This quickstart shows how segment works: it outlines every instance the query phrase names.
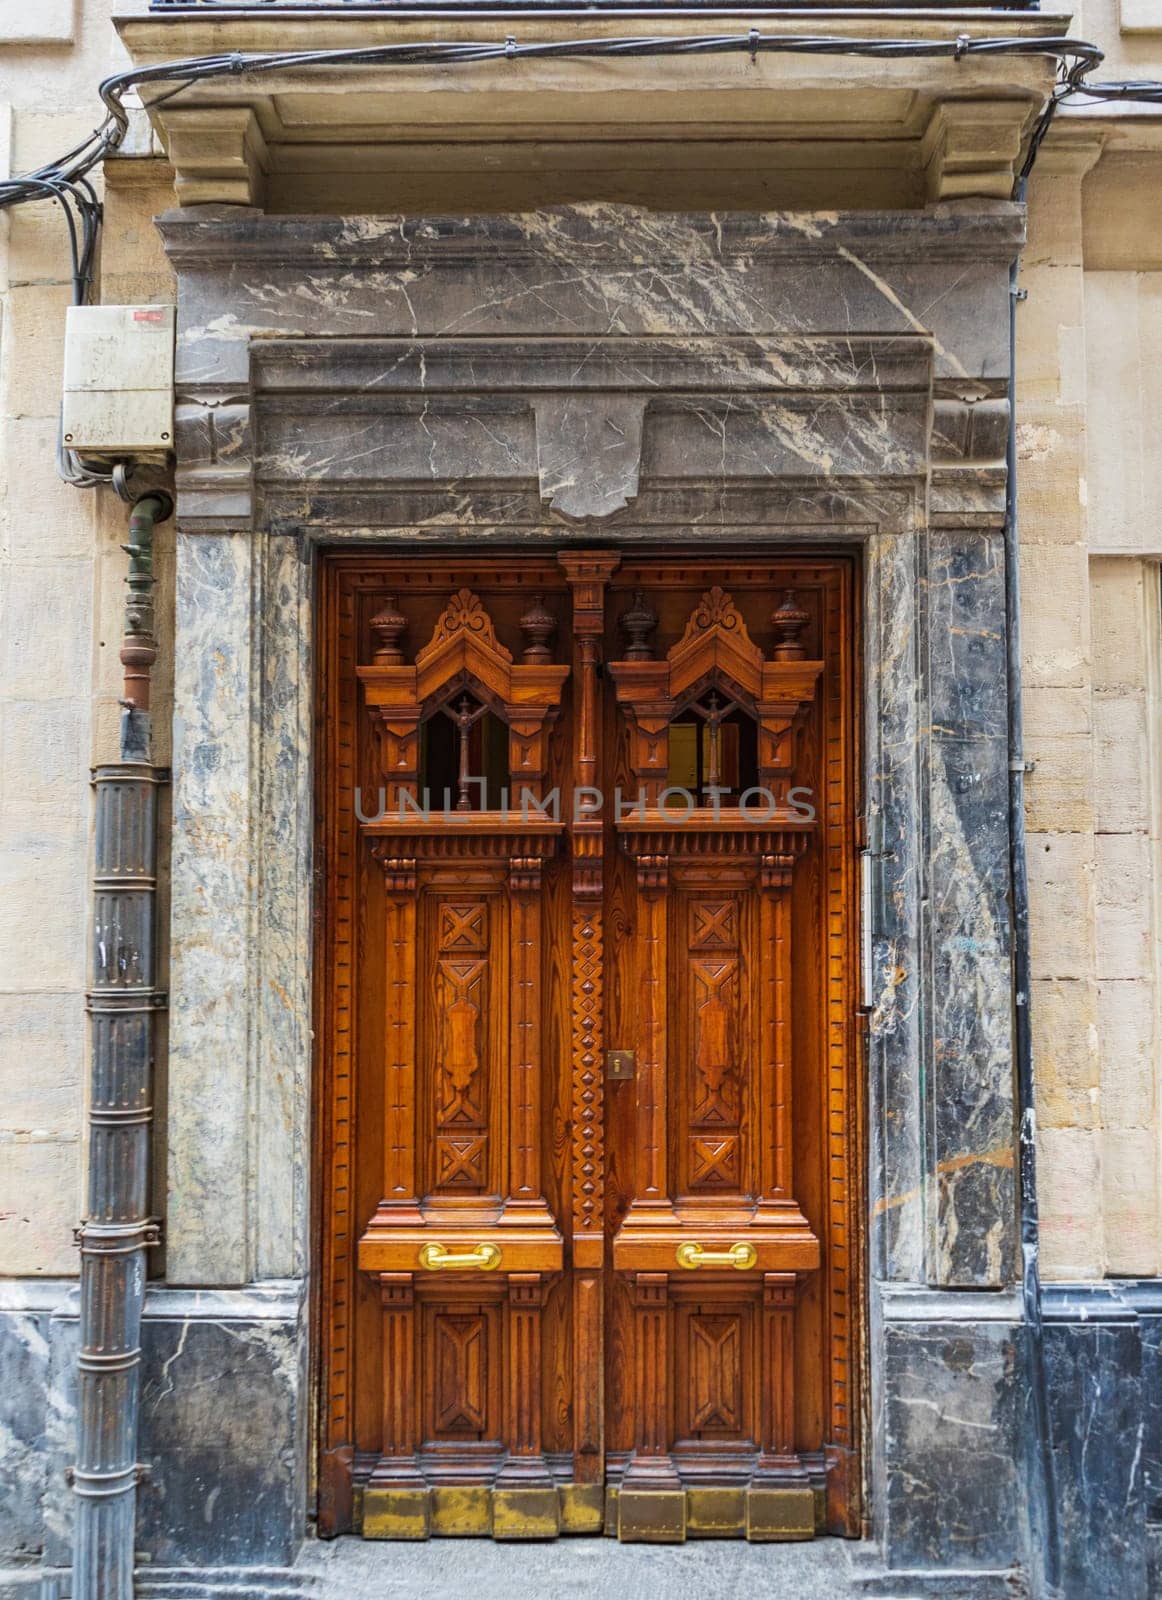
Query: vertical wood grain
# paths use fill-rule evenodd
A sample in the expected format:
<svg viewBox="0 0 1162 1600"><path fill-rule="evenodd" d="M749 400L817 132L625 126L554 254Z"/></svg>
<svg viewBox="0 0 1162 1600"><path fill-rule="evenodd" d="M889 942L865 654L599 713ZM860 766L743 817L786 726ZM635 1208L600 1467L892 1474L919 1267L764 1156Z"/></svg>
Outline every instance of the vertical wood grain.
<svg viewBox="0 0 1162 1600"><path fill-rule="evenodd" d="M760 922L762 934L762 996L759 1114L760 1128L760 1198L769 1200L786 1198L793 1193L793 1152L790 1135L792 1108L792 1036L790 872L773 857L764 857L761 870Z"/></svg>
<svg viewBox="0 0 1162 1600"><path fill-rule="evenodd" d="M761 1406L762 1448L756 1468L755 1477L801 1475L802 1469L795 1451L795 1314L796 1274L766 1273L763 1277Z"/></svg>
<svg viewBox="0 0 1162 1600"><path fill-rule="evenodd" d="M540 860L510 860L509 887L510 913L510 977L509 1122L509 1199L529 1203L541 1200L540 1119L541 1077L541 900L542 880Z"/></svg>
<svg viewBox="0 0 1162 1600"><path fill-rule="evenodd" d="M639 911L640 993L639 1053L637 1072L637 1197L647 1202L664 1202L669 1199L667 1111L667 1018L668 1004L667 941L668 861L666 857L639 858L637 872Z"/></svg>
<svg viewBox="0 0 1162 1600"><path fill-rule="evenodd" d="M416 1136L416 1060L415 1007L416 953L416 861L396 858L383 861L386 896L386 949L384 1043L385 1119L383 1196L390 1202L414 1202L417 1196Z"/></svg>

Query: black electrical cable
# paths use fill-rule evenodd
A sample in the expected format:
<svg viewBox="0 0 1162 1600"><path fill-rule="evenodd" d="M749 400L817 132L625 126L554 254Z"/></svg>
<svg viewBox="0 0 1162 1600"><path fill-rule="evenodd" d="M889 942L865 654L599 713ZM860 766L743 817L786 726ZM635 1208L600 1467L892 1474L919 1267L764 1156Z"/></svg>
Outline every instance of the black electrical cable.
<svg viewBox="0 0 1162 1600"><path fill-rule="evenodd" d="M93 170L123 142L129 124L124 96L151 83L174 83L167 100L193 84L217 77L325 67L472 63L492 60L581 59L733 53L849 55L885 59L963 58L970 55L1054 56L1061 65L1061 86L1080 91L1085 75L1101 64L1103 54L1095 45L1071 39L977 39L962 35L949 39L852 39L813 35L773 36L752 28L745 33L699 35L687 38L641 36L520 43L515 40L382 45L343 49L241 53L195 57L131 69L104 79L98 90L108 112L103 124L64 156L28 175L0 182L0 209L30 199L37 180L71 182ZM1093 86L1109 97L1162 99L1162 84Z"/></svg>
<svg viewBox="0 0 1162 1600"><path fill-rule="evenodd" d="M89 292L103 209L87 177L124 142L129 123L124 97L152 83L173 85L146 106L163 104L196 84L215 78L307 69L407 65L454 65L498 60L599 59L746 53L754 61L758 54L807 54L892 59L962 59L974 55L1049 56L1058 61L1059 80L1035 129L1020 177L1026 179L1057 108L1075 95L1099 102L1128 101L1162 105L1162 82L1142 81L1087 82L1105 57L1099 47L1081 40L1044 38L974 38L964 33L948 39L854 39L816 35L765 35L755 27L744 33L706 34L683 38L653 35L520 43L512 35L504 41L401 43L342 49L219 54L136 67L104 79L98 90L107 112L103 123L67 153L31 173L0 181L0 209L50 197L62 206L68 227L75 303L84 304ZM85 465L61 443L58 452L61 475L79 487L110 482L111 474Z"/></svg>
<svg viewBox="0 0 1162 1600"><path fill-rule="evenodd" d="M47 167L37 173L19 177L2 186L13 193L0 195L0 206L47 199L58 204L64 213L70 255L73 304L86 304L93 281L95 256L103 210L93 186L82 172L69 179L60 171ZM112 482L111 472L86 463L64 444L63 428L58 427L56 454L58 473L64 481L75 487L89 488Z"/></svg>

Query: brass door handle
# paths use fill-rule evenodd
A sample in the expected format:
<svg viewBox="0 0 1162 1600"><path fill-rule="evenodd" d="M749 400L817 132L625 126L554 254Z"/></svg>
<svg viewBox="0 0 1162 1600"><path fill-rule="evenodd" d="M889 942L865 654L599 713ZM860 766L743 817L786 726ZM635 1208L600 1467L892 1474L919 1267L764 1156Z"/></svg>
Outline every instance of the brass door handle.
<svg viewBox="0 0 1162 1600"><path fill-rule="evenodd" d="M453 1270L494 1270L500 1265L502 1252L499 1246L490 1242L482 1242L467 1252L451 1252L441 1242L422 1245L419 1254L420 1266L430 1271Z"/></svg>
<svg viewBox="0 0 1162 1600"><path fill-rule="evenodd" d="M676 1257L679 1266L691 1270L704 1266L721 1267L732 1267L741 1271L754 1267L758 1258L754 1244L739 1241L726 1250L718 1251L706 1249L696 1242L688 1241L677 1246Z"/></svg>

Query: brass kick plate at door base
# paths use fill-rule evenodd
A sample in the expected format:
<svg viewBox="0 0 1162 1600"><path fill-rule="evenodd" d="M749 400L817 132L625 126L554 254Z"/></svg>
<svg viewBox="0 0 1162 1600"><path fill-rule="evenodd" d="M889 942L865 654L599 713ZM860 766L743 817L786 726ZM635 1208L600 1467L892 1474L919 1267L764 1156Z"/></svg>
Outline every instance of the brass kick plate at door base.
<svg viewBox="0 0 1162 1600"><path fill-rule="evenodd" d="M610 1081L628 1081L633 1079L635 1075L635 1055L633 1051L609 1050L606 1054L606 1078Z"/></svg>

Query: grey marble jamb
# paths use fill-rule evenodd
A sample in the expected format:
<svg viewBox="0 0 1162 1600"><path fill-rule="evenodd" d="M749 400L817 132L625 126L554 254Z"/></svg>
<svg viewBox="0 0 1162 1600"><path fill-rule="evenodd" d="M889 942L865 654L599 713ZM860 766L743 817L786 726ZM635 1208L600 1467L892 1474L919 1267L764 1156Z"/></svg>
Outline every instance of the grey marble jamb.
<svg viewBox="0 0 1162 1600"><path fill-rule="evenodd" d="M269 535L261 541L261 589L260 714L257 719L259 778L256 853L264 870L263 892L257 897L254 984L253 1094L255 1107L253 1224L255 1273L260 1278L302 1277L307 1273L310 1175L309 1114L311 1065L313 838L312 742L313 736L312 553L298 537Z"/></svg>
<svg viewBox="0 0 1162 1600"><path fill-rule="evenodd" d="M866 546L865 653L870 664L865 710L869 853L864 867L871 875L870 924L865 933L872 943L869 1037L870 1223L873 1272L886 1280L924 1282L927 1266L924 1082L928 1081L929 1039L924 1028L927 918L927 859L923 847L927 799L927 760L921 680L925 543L917 517L910 537L898 531L878 533Z"/></svg>
<svg viewBox="0 0 1162 1600"><path fill-rule="evenodd" d="M311 747L310 566L295 538L179 534L178 542L174 821L168 1124L167 1262L170 1279L187 1285L245 1283L253 1277L302 1275L306 1270L310 1037Z"/></svg>
<svg viewBox="0 0 1162 1600"><path fill-rule="evenodd" d="M1015 1272L1015 1186L1011 1037L1011 951L1009 898L1008 767L1003 546L999 536L934 530L928 539L927 670L931 722L929 827L932 972L932 1023L931 1168L936 1191L930 1213L937 1282L1002 1287Z"/></svg>
<svg viewBox="0 0 1162 1600"><path fill-rule="evenodd" d="M176 586L170 990L168 1075L167 1270L172 1281L185 1284L243 1284L250 1281L255 1254L253 1193L256 1165L251 1015L254 1001L255 907L262 876L254 845L261 783L253 742L253 708L259 704L254 627L256 544L248 535L193 537L178 531Z"/></svg>

